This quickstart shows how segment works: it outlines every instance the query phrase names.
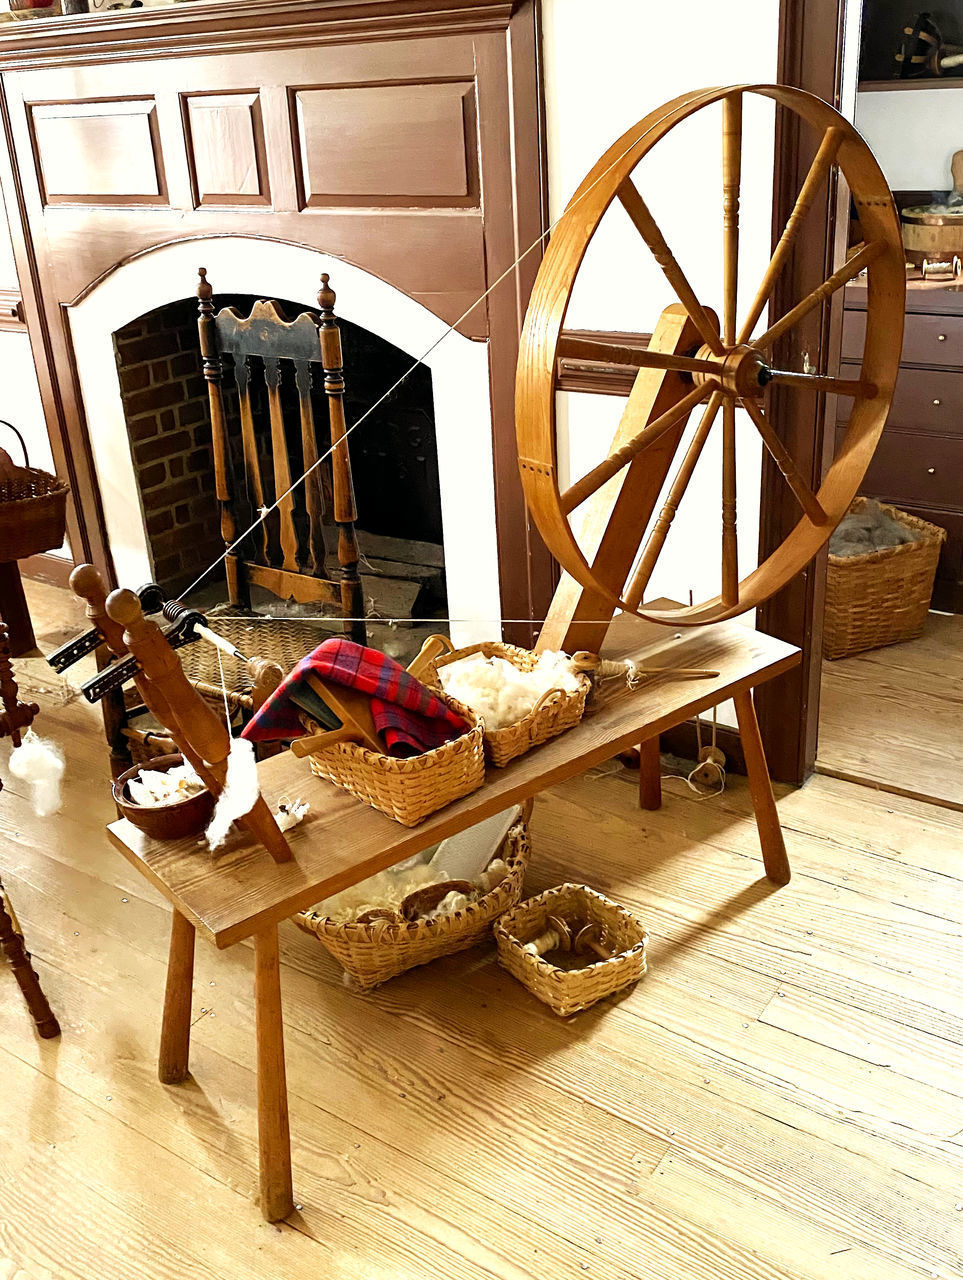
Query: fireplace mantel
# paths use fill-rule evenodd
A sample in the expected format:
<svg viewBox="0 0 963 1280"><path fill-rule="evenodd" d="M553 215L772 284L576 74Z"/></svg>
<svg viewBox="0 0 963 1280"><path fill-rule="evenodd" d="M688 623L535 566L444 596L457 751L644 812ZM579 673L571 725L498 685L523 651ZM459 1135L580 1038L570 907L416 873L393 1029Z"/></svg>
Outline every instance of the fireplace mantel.
<svg viewBox="0 0 963 1280"><path fill-rule="evenodd" d="M218 3L181 3L166 8L126 9L5 24L0 29L0 70L19 70L48 65L60 66L251 49L263 50L357 40L376 40L470 31L506 31L514 12L526 6L519 0L228 0Z"/></svg>
<svg viewBox="0 0 963 1280"><path fill-rule="evenodd" d="M0 79L4 120L0 172L54 456L76 499L69 530L74 551L115 577L91 439L98 421L82 396L72 315L94 288L133 261L173 244L197 240L198 265L211 239L267 240L312 251L322 260L350 264L405 295L468 339L487 344L495 502L503 617L540 617L551 590L552 565L528 527L515 464L513 396L519 329L540 253L530 251L512 272L512 264L544 231L546 215L537 0L246 0L242 3L195 4L12 24L0 30ZM462 314L506 271L507 279L467 315ZM185 271L181 297L194 288Z"/></svg>

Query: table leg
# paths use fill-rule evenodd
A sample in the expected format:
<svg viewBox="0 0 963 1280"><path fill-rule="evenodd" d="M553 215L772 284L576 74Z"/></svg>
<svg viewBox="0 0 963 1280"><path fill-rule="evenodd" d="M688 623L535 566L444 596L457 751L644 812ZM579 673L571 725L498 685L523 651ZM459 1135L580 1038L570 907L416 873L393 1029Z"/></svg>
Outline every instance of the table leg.
<svg viewBox="0 0 963 1280"><path fill-rule="evenodd" d="M294 1208L284 1051L277 925L254 935L259 1158L261 1213L267 1221L276 1222L288 1216Z"/></svg>
<svg viewBox="0 0 963 1280"><path fill-rule="evenodd" d="M0 616L9 628L9 643L11 656L16 657L33 652L37 648L29 612L22 584L18 561L5 561L0 563Z"/></svg>
<svg viewBox="0 0 963 1280"><path fill-rule="evenodd" d="M734 694L735 711L746 763L746 768L766 873L769 879L778 884L787 884L792 876L773 795L771 781L765 756L751 691Z"/></svg>
<svg viewBox="0 0 963 1280"><path fill-rule="evenodd" d="M195 938L195 928L176 908L172 914L170 945L158 1069L159 1080L166 1084L182 1083L188 1076Z"/></svg>
<svg viewBox="0 0 963 1280"><path fill-rule="evenodd" d="M646 810L658 810L662 803L660 743L660 737L656 736L640 743L639 778L639 799L640 807Z"/></svg>

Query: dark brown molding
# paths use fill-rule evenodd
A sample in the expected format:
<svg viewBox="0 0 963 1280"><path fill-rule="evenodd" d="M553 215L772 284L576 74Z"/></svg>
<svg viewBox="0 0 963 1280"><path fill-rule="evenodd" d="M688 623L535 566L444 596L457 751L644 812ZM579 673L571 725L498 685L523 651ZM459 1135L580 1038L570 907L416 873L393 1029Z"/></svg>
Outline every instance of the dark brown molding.
<svg viewBox="0 0 963 1280"><path fill-rule="evenodd" d="M798 646L802 652L800 665L759 689L756 708L773 778L800 785L814 768L817 737L826 551L757 612L758 629ZM780 0L778 82L801 88L838 107L841 95L843 32L847 0ZM831 274L845 217L839 219L835 183L821 204L809 211L790 259L773 293L772 314L781 315ZM824 397L795 396L776 386L770 390L769 415L806 481L816 490L821 482L832 431L826 431L827 409ZM798 118L776 108L773 240L781 233L815 154L811 140L800 130ZM767 557L783 542L798 520L798 506L768 454L763 463L760 521L760 559ZM817 309L792 331L792 351L778 345L774 353L778 368L798 368L798 352L819 352L827 369L838 355L840 323L830 308Z"/></svg>
<svg viewBox="0 0 963 1280"><path fill-rule="evenodd" d="M562 357L558 362L558 387L562 391L590 393L627 397L630 393L638 374L638 368L612 363L578 360ZM562 336L568 338L589 338L599 342L646 348L651 338L651 334L605 331L563 330Z"/></svg>
<svg viewBox="0 0 963 1280"><path fill-rule="evenodd" d="M26 327L23 310L22 300L19 291L9 290L0 290L0 331L25 331Z"/></svg>
<svg viewBox="0 0 963 1280"><path fill-rule="evenodd" d="M514 11L520 7L518 0L247 0L228 3L180 4L158 9L126 9L3 25L0 31L0 70L25 70L52 64L60 66L208 53L336 43L362 39L385 39L400 35L435 34L506 29Z"/></svg>

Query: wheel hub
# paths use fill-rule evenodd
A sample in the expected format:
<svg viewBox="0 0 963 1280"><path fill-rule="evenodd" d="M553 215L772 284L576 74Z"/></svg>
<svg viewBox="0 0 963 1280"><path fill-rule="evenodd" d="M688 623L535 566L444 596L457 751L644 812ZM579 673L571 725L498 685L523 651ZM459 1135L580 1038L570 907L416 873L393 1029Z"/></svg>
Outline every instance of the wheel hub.
<svg viewBox="0 0 963 1280"><path fill-rule="evenodd" d="M710 361L718 365L718 373L692 372L693 381L698 385L716 384L726 393L742 399L749 397L760 398L772 378L772 371L756 348L743 344L730 349L721 356L717 355L705 344L697 352L697 359Z"/></svg>

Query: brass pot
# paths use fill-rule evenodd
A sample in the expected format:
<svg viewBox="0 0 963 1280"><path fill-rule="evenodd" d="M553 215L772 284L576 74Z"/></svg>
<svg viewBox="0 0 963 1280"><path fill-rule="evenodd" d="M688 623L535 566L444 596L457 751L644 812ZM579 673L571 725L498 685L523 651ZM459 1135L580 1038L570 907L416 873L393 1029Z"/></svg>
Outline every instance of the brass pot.
<svg viewBox="0 0 963 1280"><path fill-rule="evenodd" d="M902 236L907 258L919 266L924 259L951 260L954 254L963 257L963 149L954 154L951 163L954 190L947 194L946 201L902 209Z"/></svg>

